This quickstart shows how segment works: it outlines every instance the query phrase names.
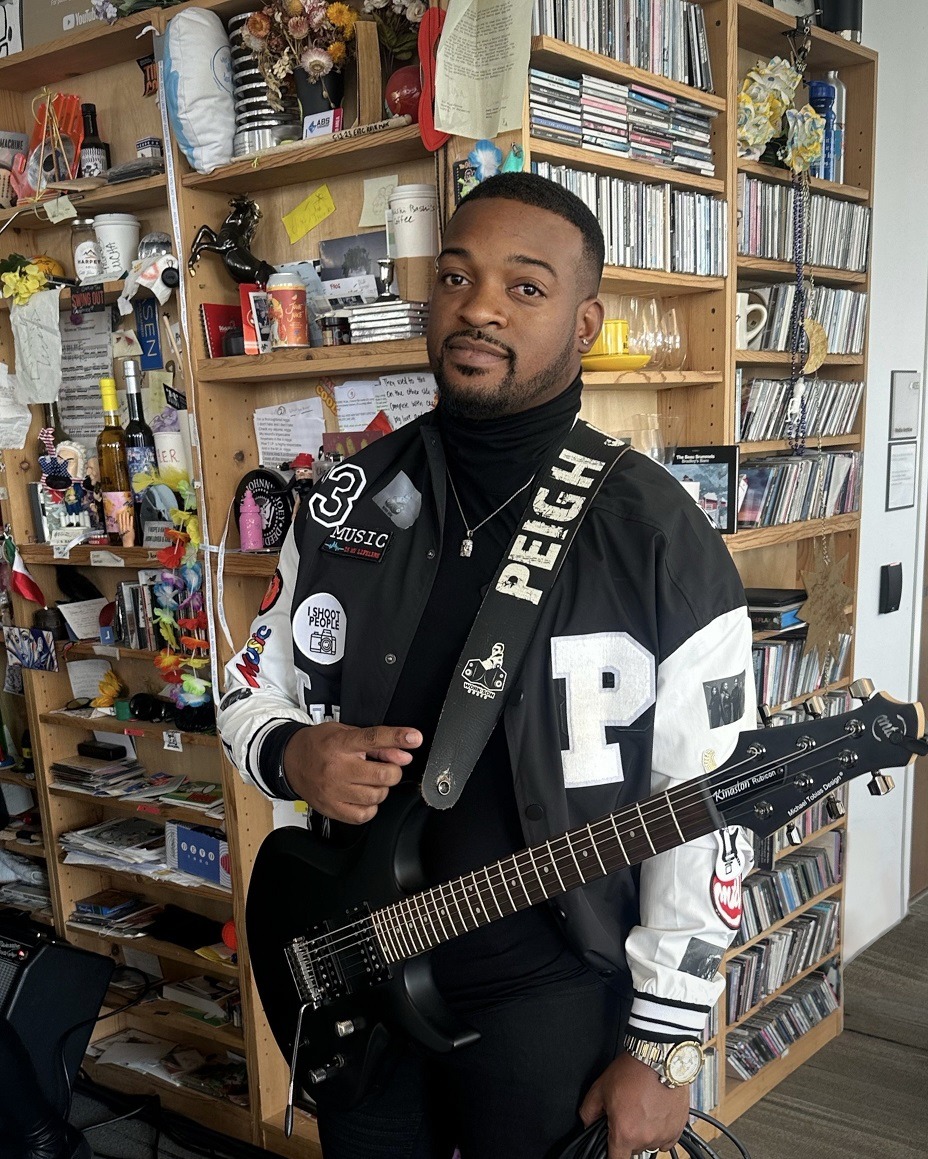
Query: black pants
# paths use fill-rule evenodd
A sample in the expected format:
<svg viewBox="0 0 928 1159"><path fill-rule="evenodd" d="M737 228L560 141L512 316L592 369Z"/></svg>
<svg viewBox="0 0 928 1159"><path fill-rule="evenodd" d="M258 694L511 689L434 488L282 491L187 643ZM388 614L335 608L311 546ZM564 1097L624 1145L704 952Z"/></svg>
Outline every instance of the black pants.
<svg viewBox="0 0 928 1159"><path fill-rule="evenodd" d="M466 1014L468 1023L482 1034L479 1043L446 1055L433 1055L406 1047L382 1090L353 1111L320 1113L320 1136L325 1159L450 1159L456 1146L464 1159L555 1159L582 1126L577 1110L591 1085L618 1053L628 1007L619 995L592 974Z"/></svg>

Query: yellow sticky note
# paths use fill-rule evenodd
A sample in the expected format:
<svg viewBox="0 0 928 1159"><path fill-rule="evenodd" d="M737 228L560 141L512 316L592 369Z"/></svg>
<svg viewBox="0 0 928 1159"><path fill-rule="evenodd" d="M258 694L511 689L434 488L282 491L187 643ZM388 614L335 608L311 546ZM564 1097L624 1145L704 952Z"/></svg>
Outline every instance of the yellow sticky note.
<svg viewBox="0 0 928 1159"><path fill-rule="evenodd" d="M327 185L322 185L311 194L293 210L283 216L282 220L288 233L291 245L296 242L335 211L335 206Z"/></svg>

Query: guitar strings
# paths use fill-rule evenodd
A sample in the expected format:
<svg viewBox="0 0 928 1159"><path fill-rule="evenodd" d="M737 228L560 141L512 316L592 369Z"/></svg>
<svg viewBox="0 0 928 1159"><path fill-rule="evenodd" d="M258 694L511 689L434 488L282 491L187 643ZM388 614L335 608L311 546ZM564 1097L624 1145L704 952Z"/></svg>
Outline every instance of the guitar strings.
<svg viewBox="0 0 928 1159"><path fill-rule="evenodd" d="M425 935L417 940L431 942L425 920L430 924L437 937L439 925L446 935L436 893L440 894L440 900L445 904L445 914L455 936L495 920L487 915L487 921L482 921L476 916L470 902L464 880L467 875L398 900L327 935L321 935L309 944L325 942L325 949L333 953L342 945L358 940L352 932L366 925L371 927L367 937L376 936L382 949L392 955L396 951L384 943L384 934L393 938L396 947L400 952L400 957L392 960L397 961L414 956L431 948L431 944L416 948L414 937L417 922ZM589 823L586 827L595 845L594 828L599 830L599 837L606 836L611 828L614 832L619 824L634 820L633 811L637 812L650 843L650 829L643 812L650 806L655 815L650 823L654 828L654 837L660 842L662 834L672 833L676 826L676 821L672 825L662 826L658 821L666 818L666 810L657 806L662 795L656 795L643 802L626 808L620 813L615 813ZM502 914L506 916L496 895L495 888L500 885L509 893L502 867L503 861L512 861L519 885L530 904L534 904L522 876L524 869L535 875L542 893L538 901L546 900L550 896L545 888L529 850L522 850L500 860L494 865L483 867L495 904ZM547 842L552 867L562 887L563 883L558 866L567 867L568 873L571 863L583 878L576 860L576 856L567 834L560 834ZM676 805L695 802L703 797L702 787L690 791L688 782L674 790L670 790L662 796L679 795L679 801L674 801ZM755 767L751 774L756 775L781 767L785 768L810 754L805 750L793 754L775 762ZM743 774L734 770L741 770L754 758L748 758L731 767L728 775L714 784L713 789L722 788L737 781ZM845 743L851 738L846 734L820 744L816 750L821 752L837 744ZM486 908L475 876L478 871L474 870L470 875L481 908L486 914ZM458 913L463 930L457 930L458 919L453 917L445 895L446 889ZM630 862L625 854L620 835L617 835L625 864L629 866L640 863L639 861ZM463 901L475 924L469 927L461 906ZM518 859L528 854L532 862L531 867L519 864ZM378 914L380 922L388 928L384 931L376 929ZM789 784L794 778L787 773L783 781L783 785ZM823 761L809 767L816 769L832 762ZM607 873L621 867L621 863L611 868ZM560 846L556 854L551 845ZM496 875L495 884L491 877L491 873ZM516 906L511 912L517 912L520 907ZM568 887L557 892L567 892ZM406 912L405 919L402 912L404 907ZM422 913L422 908L426 914L424 920ZM646 860L653 854L639 860Z"/></svg>

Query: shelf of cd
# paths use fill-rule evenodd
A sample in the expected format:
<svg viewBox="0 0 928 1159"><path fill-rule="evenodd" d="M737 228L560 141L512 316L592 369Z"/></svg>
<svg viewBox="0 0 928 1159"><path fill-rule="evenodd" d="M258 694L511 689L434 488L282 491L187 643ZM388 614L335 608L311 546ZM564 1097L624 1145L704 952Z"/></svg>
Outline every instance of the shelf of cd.
<svg viewBox="0 0 928 1159"><path fill-rule="evenodd" d="M724 956L723 961L727 962L736 956L778 930L817 904L843 891L843 881L838 881L789 912L786 916L773 922L760 931L757 935L739 944L731 946ZM831 957L838 951L832 951Z"/></svg>
<svg viewBox="0 0 928 1159"><path fill-rule="evenodd" d="M254 382L270 380L305 379L309 376L327 377L340 375L369 374L427 368L428 360L424 338L409 338L383 342L362 343L327 347L307 347L276 351L264 355L227 357L198 360L196 377L203 382L249 385Z"/></svg>
<svg viewBox="0 0 928 1159"><path fill-rule="evenodd" d="M759 281L783 281L795 278L795 266L790 262L743 255L738 255L736 264L739 279L744 279L749 276ZM869 277L866 272L851 271L821 266L806 267L806 276L817 283L847 286L865 286Z"/></svg>
<svg viewBox="0 0 928 1159"><path fill-rule="evenodd" d="M820 448L837 446L844 447L858 447L862 445L862 438L860 434L842 434L827 436L811 436L806 438L805 442L807 451L816 451ZM791 451L793 445L786 438L781 440L751 441L740 441L739 446L741 456L764 455L782 451Z"/></svg>
<svg viewBox="0 0 928 1159"><path fill-rule="evenodd" d="M832 535L858 529L860 522L860 512L850 512L825 519L813 519L739 531L734 536L726 537L726 545L731 552L740 552L823 535Z"/></svg>
<svg viewBox="0 0 928 1159"><path fill-rule="evenodd" d="M836 957L839 951L833 948L817 961L792 977L775 990L765 996L742 1015L736 1019L726 1022L726 1031L738 1026L757 1014L767 1005L775 999L789 991L792 987Z"/></svg>
<svg viewBox="0 0 928 1159"><path fill-rule="evenodd" d="M869 203L871 191L865 188L811 177L810 184L813 192L820 193L840 199L865 203ZM792 171L759 162L738 158L737 170L760 179L782 184L791 185L793 180Z"/></svg>
<svg viewBox="0 0 928 1159"><path fill-rule="evenodd" d="M702 191L708 193L723 195L725 191L725 183L721 178L704 176L667 165L655 164L627 158L615 157L573 146L531 137L530 144L532 161L545 161L557 165L568 165L576 168Z"/></svg>

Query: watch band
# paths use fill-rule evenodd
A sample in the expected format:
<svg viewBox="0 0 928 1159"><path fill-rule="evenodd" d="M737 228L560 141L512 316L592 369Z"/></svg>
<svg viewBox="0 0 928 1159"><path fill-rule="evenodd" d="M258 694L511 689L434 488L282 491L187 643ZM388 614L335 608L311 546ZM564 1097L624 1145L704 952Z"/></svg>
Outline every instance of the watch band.
<svg viewBox="0 0 928 1159"><path fill-rule="evenodd" d="M690 1040L663 1042L642 1039L628 1032L624 1039L624 1047L626 1052L655 1071L664 1085L670 1088L691 1084L699 1074L704 1061L702 1045L694 1039Z"/></svg>

